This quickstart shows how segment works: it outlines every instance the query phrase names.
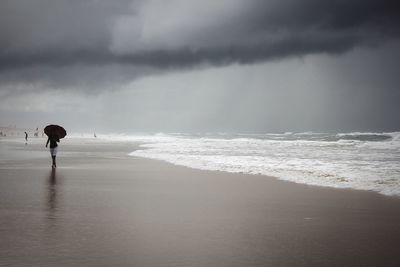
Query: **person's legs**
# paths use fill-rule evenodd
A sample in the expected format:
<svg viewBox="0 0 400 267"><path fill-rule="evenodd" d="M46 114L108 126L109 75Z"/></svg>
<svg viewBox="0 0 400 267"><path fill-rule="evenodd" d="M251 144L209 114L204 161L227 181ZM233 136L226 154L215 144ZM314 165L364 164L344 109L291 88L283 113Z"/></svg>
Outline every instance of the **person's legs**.
<svg viewBox="0 0 400 267"><path fill-rule="evenodd" d="M52 159L52 167L55 168L56 166L56 161L57 147L55 148L50 148L50 152Z"/></svg>
<svg viewBox="0 0 400 267"><path fill-rule="evenodd" d="M52 154L52 167L54 167L55 169L56 165L56 156L53 156Z"/></svg>

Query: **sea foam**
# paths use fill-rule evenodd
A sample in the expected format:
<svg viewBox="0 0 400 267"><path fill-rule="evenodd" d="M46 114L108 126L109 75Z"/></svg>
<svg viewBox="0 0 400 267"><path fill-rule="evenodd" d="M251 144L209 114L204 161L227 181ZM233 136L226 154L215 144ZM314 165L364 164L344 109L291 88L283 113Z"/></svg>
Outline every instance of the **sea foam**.
<svg viewBox="0 0 400 267"><path fill-rule="evenodd" d="M174 164L200 169L273 176L285 180L313 185L366 190L372 190L387 195L400 195L400 146L399 133L350 133L334 134L312 133L296 133L249 135L244 134L230 135L223 134L217 135L178 135L144 136L136 137L136 141L144 142L141 150L134 151L129 155L167 161Z"/></svg>

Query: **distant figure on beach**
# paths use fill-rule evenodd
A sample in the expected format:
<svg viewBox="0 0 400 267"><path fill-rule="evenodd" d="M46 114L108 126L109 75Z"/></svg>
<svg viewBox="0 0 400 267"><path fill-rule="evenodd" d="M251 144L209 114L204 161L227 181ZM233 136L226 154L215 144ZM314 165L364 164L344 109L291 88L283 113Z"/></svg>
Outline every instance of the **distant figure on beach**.
<svg viewBox="0 0 400 267"><path fill-rule="evenodd" d="M96 133L94 133L94 138L97 138Z"/></svg>
<svg viewBox="0 0 400 267"><path fill-rule="evenodd" d="M34 135L36 137L38 137L39 131L38 127L37 127L35 132Z"/></svg>
<svg viewBox="0 0 400 267"><path fill-rule="evenodd" d="M56 143L60 141L59 140L58 138L53 136L49 136L47 141L46 144L46 148L50 142L50 152L52 159L52 168L56 168L56 160L57 150L58 144Z"/></svg>
<svg viewBox="0 0 400 267"><path fill-rule="evenodd" d="M25 132L25 137L26 143L27 145L28 138L28 134L25 130L24 134Z"/></svg>

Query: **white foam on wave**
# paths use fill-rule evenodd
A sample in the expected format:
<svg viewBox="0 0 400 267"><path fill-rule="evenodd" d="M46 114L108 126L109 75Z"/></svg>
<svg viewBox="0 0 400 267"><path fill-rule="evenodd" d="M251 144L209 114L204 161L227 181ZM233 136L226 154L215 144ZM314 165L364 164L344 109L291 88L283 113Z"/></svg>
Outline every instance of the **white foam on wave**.
<svg viewBox="0 0 400 267"><path fill-rule="evenodd" d="M400 141L393 138L388 141L368 141L348 140L328 141L308 140L304 139L298 140L259 139L251 137L243 137L230 139L205 137L199 138L191 138L175 136L151 136L140 139L147 144L142 145L143 150L133 151L130 155L166 161L178 165L201 169L274 176L284 180L313 185L341 188L350 188L375 191L387 195L400 195Z"/></svg>

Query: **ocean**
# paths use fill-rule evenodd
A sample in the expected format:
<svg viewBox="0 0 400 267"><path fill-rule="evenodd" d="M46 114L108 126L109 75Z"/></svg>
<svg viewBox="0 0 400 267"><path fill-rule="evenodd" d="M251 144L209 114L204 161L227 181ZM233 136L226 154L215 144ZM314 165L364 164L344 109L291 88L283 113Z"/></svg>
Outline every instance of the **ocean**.
<svg viewBox="0 0 400 267"><path fill-rule="evenodd" d="M306 132L306 133L260 134L161 134L123 135L119 134L99 135L94 139L92 134L70 134L62 143L66 145L70 143L94 144L98 142L134 142L140 144L140 149L130 152L130 156L161 160L174 164L197 169L272 176L284 180L311 185L376 191L385 195L400 196L400 132L384 133L338 133L334 134ZM10 150L8 144L8 138L4 139L0 143L0 160L5 160L38 157L49 157L48 152L44 147L42 151L31 150L28 154L22 153L31 146L25 146L23 138L18 139L20 144L17 150ZM28 143L40 143L44 146L45 140L31 138Z"/></svg>
<svg viewBox="0 0 400 267"><path fill-rule="evenodd" d="M148 136L127 136L121 139L143 142L140 149L129 154L133 156L161 160L174 164L198 169L273 176L283 180L312 185L375 191L385 195L395 195L400 196L400 132L384 133L340 133L334 134L305 132L307 133L262 134L211 134L201 135L179 134L160 134Z"/></svg>

